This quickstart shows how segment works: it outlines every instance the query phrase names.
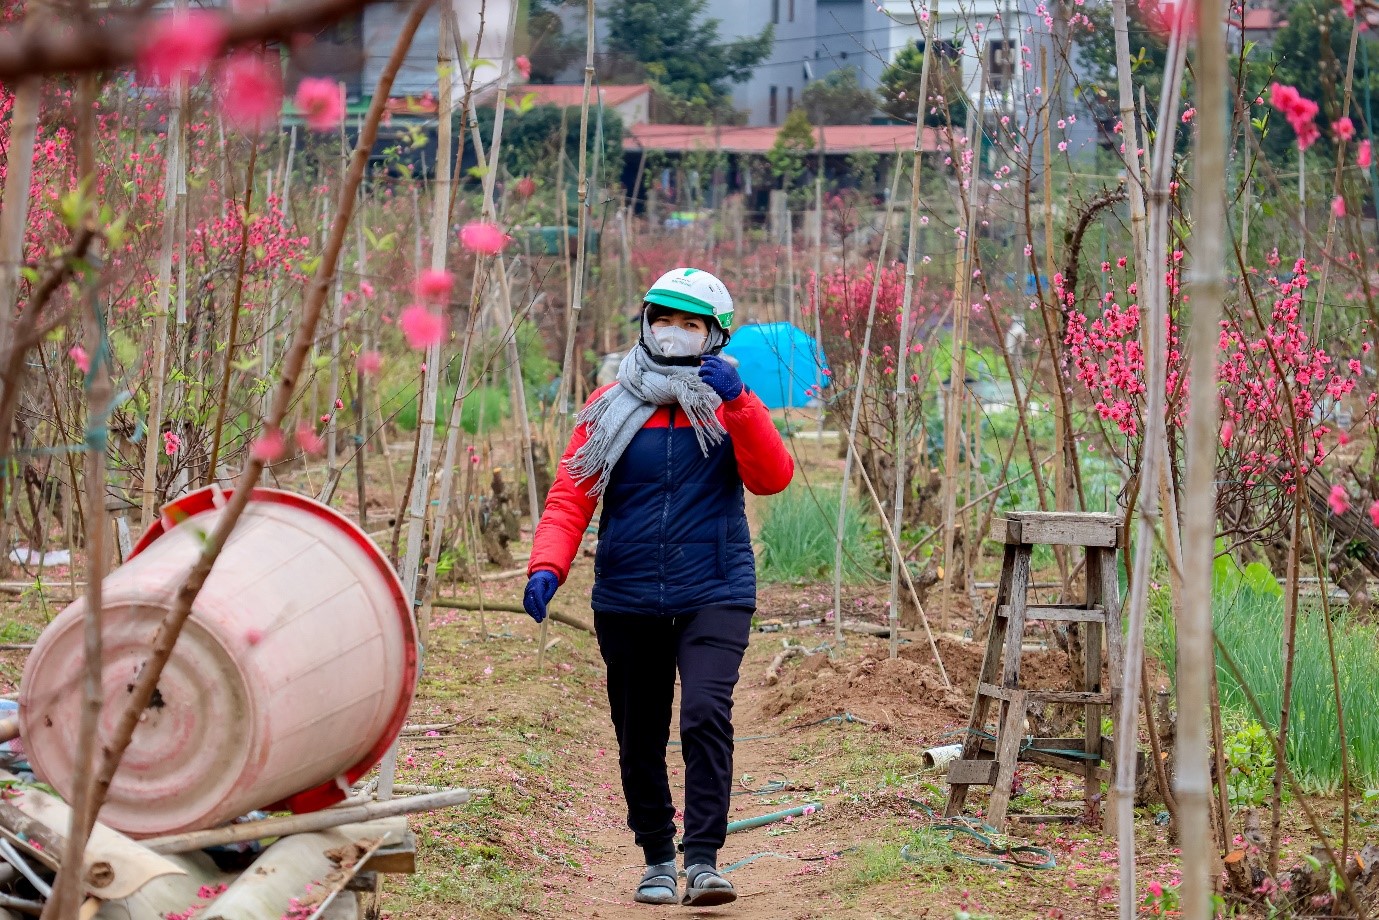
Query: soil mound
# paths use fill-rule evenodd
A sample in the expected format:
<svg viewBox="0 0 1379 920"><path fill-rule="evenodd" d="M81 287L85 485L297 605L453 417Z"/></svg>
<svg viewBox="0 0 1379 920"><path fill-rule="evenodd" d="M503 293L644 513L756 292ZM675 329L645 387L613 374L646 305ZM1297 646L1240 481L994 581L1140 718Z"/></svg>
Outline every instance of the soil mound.
<svg viewBox="0 0 1379 920"><path fill-rule="evenodd" d="M831 661L826 653L819 653L782 668L780 683L766 691L759 705L760 716L771 719L789 713L802 722L848 712L860 718L884 724L948 723L965 716L971 703L968 694L957 689L946 689L936 667L903 657L895 659L870 655L851 661Z"/></svg>
<svg viewBox="0 0 1379 920"><path fill-rule="evenodd" d="M888 726L903 726L920 731L950 727L968 718L985 649L975 642L941 637L936 641L952 686L946 688L928 645L917 643L903 647L897 660L886 657L884 651L866 654L862 658L833 660L824 652L784 663L778 684L765 689L758 704L758 714L765 719L789 715L794 721L809 721L845 712ZM1021 663L1022 684L1049 689L1071 689L1072 675L1066 654L1057 650L1025 651Z"/></svg>

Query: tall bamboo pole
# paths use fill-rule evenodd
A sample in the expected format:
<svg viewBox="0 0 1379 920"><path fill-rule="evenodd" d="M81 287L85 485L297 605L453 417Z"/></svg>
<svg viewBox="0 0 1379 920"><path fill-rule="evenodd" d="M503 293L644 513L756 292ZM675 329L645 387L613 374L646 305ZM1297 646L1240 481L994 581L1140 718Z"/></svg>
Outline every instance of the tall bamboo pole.
<svg viewBox="0 0 1379 920"><path fill-rule="evenodd" d="M833 607L835 642L841 644L844 640L841 590L844 554L844 535L852 469L857 452L855 443L858 424L860 418L870 358L870 346L882 275L888 253L893 210L904 162L897 156L890 192L885 209L882 238L873 273L873 282L867 318L854 387L853 402L848 431L848 441L840 493L835 540L835 560L833 586Z"/></svg>
<svg viewBox="0 0 1379 920"><path fill-rule="evenodd" d="M470 308L470 327L462 346L458 386L452 403L438 486L438 510L433 528L435 532L429 544L427 572L435 573L442 543L441 537L450 511L462 414L468 387L469 364L473 338L472 331L478 318L481 294L486 280L486 259L481 257L476 262ZM476 108L470 82L472 78L462 60L461 68L466 78L465 106L470 116L469 121L477 159L485 171L482 213L485 220L495 223L497 218L494 202L494 182L498 166L506 94L509 83L516 22L517 3L512 3L504 37L504 54L500 72L491 150L486 155L478 128ZM434 577L423 588L417 599L425 631L429 634L430 602L434 595ZM471 562L477 563L478 541L470 540L475 555ZM458 26L452 19L450 24L453 36L458 39ZM483 639L487 640L487 628L481 630ZM467 513L461 520L469 521ZM466 502L471 492L466 490ZM447 17L454 14L446 10Z"/></svg>
<svg viewBox="0 0 1379 920"><path fill-rule="evenodd" d="M1146 280L1145 276L1146 214L1140 155L1138 123L1134 107L1134 94L1132 80L1133 67L1129 48L1126 0L1112 0L1114 34L1123 156L1127 172L1127 181L1130 205L1133 253L1140 290L1145 290Z"/></svg>
<svg viewBox="0 0 1379 920"><path fill-rule="evenodd" d="M587 253L587 207L589 187L586 171L587 164L588 130L591 86L594 72L595 20L595 0L586 0L586 57L580 121L580 144L577 169L578 177L577 247L571 299L569 306L561 381L556 400L558 441L563 443L571 418L570 396L574 390L575 344L583 297L583 286ZM562 136L560 148L563 158L564 140Z"/></svg>
<svg viewBox="0 0 1379 920"><path fill-rule="evenodd" d="M1168 459L1160 454L1166 441L1165 418L1167 364L1167 288L1161 267L1166 259L1169 225L1169 189L1180 87L1185 60L1185 41L1180 28L1175 28L1170 39L1161 103L1159 129L1152 158L1148 224L1148 250L1146 262L1152 283L1146 289L1148 344L1147 399L1141 465L1139 474L1141 503L1128 604L1128 628L1116 739L1115 804L1119 851L1121 920L1134 920L1136 914L1135 881L1134 796L1136 752L1138 740L1137 717L1144 646L1144 622L1147 609L1149 572L1159 514L1157 483L1160 465Z"/></svg>
<svg viewBox="0 0 1379 920"><path fill-rule="evenodd" d="M1195 212L1192 294L1193 319L1189 333L1189 351L1192 357L1188 430L1183 614L1178 623L1177 676L1179 713L1175 783L1183 858L1181 904L1185 920L1207 920L1211 917L1209 868L1213 863L1210 812L1211 775L1208 762L1209 690L1214 661L1212 642L1212 594L1216 496L1215 483L1219 407L1217 389L1217 335L1225 289L1226 112L1227 76L1223 0L1199 0L1197 50L1194 68L1198 89L1197 144L1193 202Z"/></svg>
<svg viewBox="0 0 1379 920"><path fill-rule="evenodd" d="M443 370L440 359L440 345L439 341L426 349L419 420L419 435L416 464L417 470L412 482L408 510L407 541L402 573L404 589L415 602L418 577L422 555L430 490L432 454L434 442L439 381ZM454 101L454 59L450 38L451 20L442 14L438 47L438 143L432 183L432 208L430 230L430 268L434 271L446 271L448 256L449 205L452 176L452 157ZM424 620L420 625L420 640L425 644L429 638Z"/></svg>
<svg viewBox="0 0 1379 920"><path fill-rule="evenodd" d="M938 0L930 0L923 58L916 110L916 125L912 159L907 252L900 332L897 350L896 385L896 419L894 435L894 468L895 482L892 517L893 532L889 597L889 657L897 658L899 647L900 567L906 564L899 550L908 482L907 473L907 453L910 433L907 418L909 396L910 334L918 252L922 154L927 98L934 44L934 34L938 18Z"/></svg>
<svg viewBox="0 0 1379 920"><path fill-rule="evenodd" d="M979 59L978 98L969 104L966 131L968 146L976 142L967 181L967 193L959 192L965 208L965 232L961 243L954 288L949 384L944 415L944 442L945 464L942 488L943 571L941 596L940 629L947 629L952 592L952 581L957 570L953 560L957 522L957 471L959 464L958 447L962 434L962 409L965 393L967 330L971 311L970 294L974 256L978 185L980 176L981 124L977 112L985 95L985 62Z"/></svg>
<svg viewBox="0 0 1379 920"><path fill-rule="evenodd" d="M163 216L164 222L158 266L158 288L152 347L154 351L150 382L150 402L146 433L141 510L141 524L145 529L152 524L157 495L157 462L163 446L161 437L168 350L168 325L172 291L172 261L177 238L177 186L179 173L184 170L181 126L186 100L186 89L182 78L178 77L174 85L174 102L169 112L165 166Z"/></svg>

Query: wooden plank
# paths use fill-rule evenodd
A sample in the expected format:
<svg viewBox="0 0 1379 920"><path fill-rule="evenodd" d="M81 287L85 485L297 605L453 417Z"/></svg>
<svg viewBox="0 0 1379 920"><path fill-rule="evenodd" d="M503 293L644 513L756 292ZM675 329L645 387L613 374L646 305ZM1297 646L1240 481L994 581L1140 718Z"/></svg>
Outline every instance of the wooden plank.
<svg viewBox="0 0 1379 920"><path fill-rule="evenodd" d="M1003 832L1021 743L1026 706L1026 691L1016 689L1011 691L1011 697L1007 704L1004 723L999 728L995 759L997 771L985 820L998 832Z"/></svg>
<svg viewBox="0 0 1379 920"><path fill-rule="evenodd" d="M1103 622L1083 622L1082 647L1084 659L1084 681L1087 691L1102 692L1102 662ZM1086 552L1086 593L1088 606L1099 604L1102 579L1101 570L1106 564L1114 565L1114 553L1090 547ZM1085 812L1094 827L1099 816L1101 799L1100 784L1096 778L1096 763L1089 760L1083 763ZM1084 749L1090 751L1100 746L1103 706L1090 705L1085 708L1084 727Z"/></svg>
<svg viewBox="0 0 1379 920"><path fill-rule="evenodd" d="M1000 656L1004 648L1007 623L1006 617L994 618L990 625L979 680L994 681L999 678L1001 663ZM981 737L977 732L984 732L992 698L982 695L979 689L974 694L974 700L968 726L969 730L963 741L963 760L975 760L981 749ZM1009 545L1005 548L996 601L997 605L1008 603L1015 569L1015 559L1021 548ZM967 784L954 781L950 776L950 788L944 815L951 817L960 814L965 803L967 792Z"/></svg>
<svg viewBox="0 0 1379 920"><path fill-rule="evenodd" d="M1090 609L1081 604L1068 604L1064 605L1052 605L1030 606L1026 607L1026 620L1034 620L1102 623L1105 619L1105 611L1099 607ZM1009 605L1003 605L997 610L1000 617L1008 617L1011 609Z"/></svg>
<svg viewBox="0 0 1379 920"><path fill-rule="evenodd" d="M1013 700L1017 692L1023 695L1029 702L1064 703L1076 705L1109 705L1113 702L1111 694L1106 692L1074 691L1040 690L1026 690L1018 688L1004 688L985 682L979 682L979 693L1008 702Z"/></svg>
<svg viewBox="0 0 1379 920"><path fill-rule="evenodd" d="M405 834L402 842L382 847L368 858L361 868L361 872L389 874L416 874L417 839L409 829Z"/></svg>
<svg viewBox="0 0 1379 920"><path fill-rule="evenodd" d="M1121 523L1118 516L1075 515L1076 520L1031 520L1026 516L1018 519L1012 515L1006 518L1004 542L1012 544L1029 545L1038 544L1114 548L1121 544Z"/></svg>
<svg viewBox="0 0 1379 920"><path fill-rule="evenodd" d="M952 762L949 766L947 777L948 783L953 787L973 785L992 785L995 781L997 773L997 763L993 760L958 760Z"/></svg>

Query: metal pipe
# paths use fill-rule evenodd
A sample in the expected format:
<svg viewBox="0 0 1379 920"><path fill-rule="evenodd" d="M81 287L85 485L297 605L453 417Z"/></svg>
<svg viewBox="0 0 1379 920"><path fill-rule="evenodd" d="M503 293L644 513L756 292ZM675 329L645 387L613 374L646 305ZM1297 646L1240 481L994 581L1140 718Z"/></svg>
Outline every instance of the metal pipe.
<svg viewBox="0 0 1379 920"><path fill-rule="evenodd" d="M24 876L45 899L52 897L52 887L44 881L7 839L0 838L0 853L18 872Z"/></svg>

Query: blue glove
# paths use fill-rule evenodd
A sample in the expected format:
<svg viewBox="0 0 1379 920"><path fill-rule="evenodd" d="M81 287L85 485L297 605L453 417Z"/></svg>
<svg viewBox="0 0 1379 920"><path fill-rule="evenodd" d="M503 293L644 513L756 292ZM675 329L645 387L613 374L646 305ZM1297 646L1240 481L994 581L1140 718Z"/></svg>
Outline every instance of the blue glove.
<svg viewBox="0 0 1379 920"><path fill-rule="evenodd" d="M727 361L717 355L704 355L697 375L706 383L726 402L736 399L745 389L738 371Z"/></svg>
<svg viewBox="0 0 1379 920"><path fill-rule="evenodd" d="M523 607L536 623L541 623L547 615L547 607L559 587L559 580L555 573L541 569L530 576L523 598Z"/></svg>

